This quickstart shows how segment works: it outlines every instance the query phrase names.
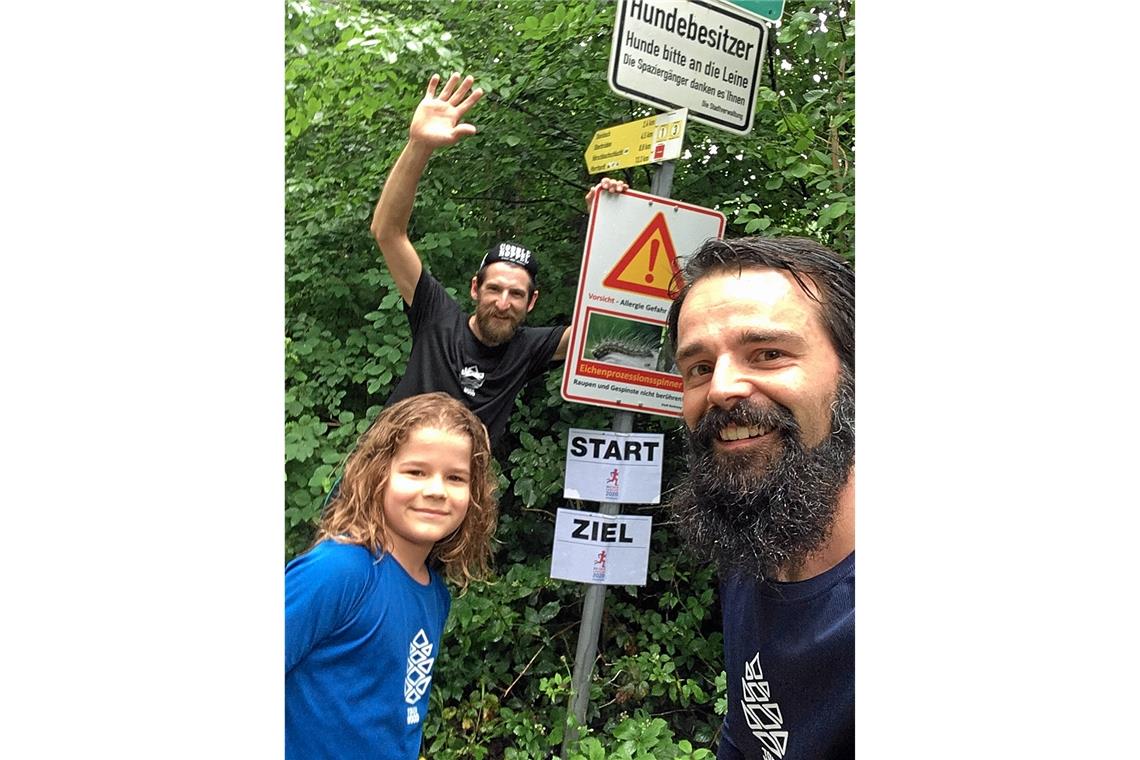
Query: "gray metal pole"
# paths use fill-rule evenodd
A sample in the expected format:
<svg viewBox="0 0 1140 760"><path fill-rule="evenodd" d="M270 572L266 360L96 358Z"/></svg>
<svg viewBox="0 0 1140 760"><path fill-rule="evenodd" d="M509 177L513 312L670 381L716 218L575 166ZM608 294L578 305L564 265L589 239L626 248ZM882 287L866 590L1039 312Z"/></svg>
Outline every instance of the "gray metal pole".
<svg viewBox="0 0 1140 760"><path fill-rule="evenodd" d="M662 197L669 198L671 189L675 166L675 161L671 160L659 164L652 177L650 193Z"/></svg>
<svg viewBox="0 0 1140 760"><path fill-rule="evenodd" d="M594 665L606 591L606 584L586 584L582 622L580 627L571 686L571 712L579 725L584 724L589 698L590 686ZM675 161L667 161L658 165L651 182L651 194L668 198L671 189ZM632 432L633 412L620 410L614 413L612 428L615 432ZM561 750L561 757L565 758L569 744L577 740L578 730L567 725ZM613 502L601 502L599 509L599 514L614 515L621 513L621 504Z"/></svg>
<svg viewBox="0 0 1140 760"><path fill-rule="evenodd" d="M606 590L606 584L587 584L584 598L582 623L580 627L571 686L571 711L579 724L583 724L588 704L591 678L595 659ZM633 412L620 410L614 413L612 428L615 432L632 432ZM601 502L599 514L615 515L620 513L621 504L614 502ZM565 755L567 744L577 738L577 729L568 729L563 744L563 755Z"/></svg>

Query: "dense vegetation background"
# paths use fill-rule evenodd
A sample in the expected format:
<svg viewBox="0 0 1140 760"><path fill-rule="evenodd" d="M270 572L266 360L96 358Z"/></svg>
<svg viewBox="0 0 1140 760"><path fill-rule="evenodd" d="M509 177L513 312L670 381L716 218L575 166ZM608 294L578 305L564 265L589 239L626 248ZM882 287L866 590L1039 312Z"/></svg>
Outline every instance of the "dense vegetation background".
<svg viewBox="0 0 1140 760"><path fill-rule="evenodd" d="M307 548L324 498L357 437L375 417L404 367L411 339L398 294L367 229L381 183L405 143L408 121L431 73L470 72L487 94L468 116L480 133L436 154L421 184L410 235L433 273L466 302L467 283L485 249L498 238L515 237L540 253L543 269L542 293L531 324L569 323L587 220L582 196L598 178L587 175L582 153L597 129L651 115L655 110L612 94L605 81L616 4L602 0L563 3L480 0L312 0L286 4L286 370L285 559ZM455 599L436 673L424 735L429 758L548 758L560 752L584 587L548 578L554 519L558 506L596 509L561 498L567 427L610 428L610 411L562 401L559 370L525 388L516 403L500 471L501 512L495 559L496 578ZM686 129L686 152L677 162L671 197L724 211L728 238L753 233L811 235L853 259L854 181L854 2L788 2L780 28L770 34L753 133L743 138L690 122ZM709 757L725 707L719 617L713 572L687 559L661 507L625 507L623 511L655 517L647 586L609 589L583 739L571 756L592 758ZM667 433L666 492L683 470L676 419L636 415L634 430ZM636 189L648 191L653 167L637 167L620 175Z"/></svg>

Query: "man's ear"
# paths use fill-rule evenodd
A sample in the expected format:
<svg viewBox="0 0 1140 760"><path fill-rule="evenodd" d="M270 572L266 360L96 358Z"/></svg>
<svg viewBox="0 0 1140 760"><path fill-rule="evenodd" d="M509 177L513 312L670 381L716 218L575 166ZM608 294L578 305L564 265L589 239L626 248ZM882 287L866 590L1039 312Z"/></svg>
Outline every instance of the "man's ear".
<svg viewBox="0 0 1140 760"><path fill-rule="evenodd" d="M539 293L537 289L531 294L531 296L527 310L528 313L533 310L536 304Z"/></svg>
<svg viewBox="0 0 1140 760"><path fill-rule="evenodd" d="M474 302L478 302L478 295L477 276L473 276L471 279L470 288L470 296Z"/></svg>

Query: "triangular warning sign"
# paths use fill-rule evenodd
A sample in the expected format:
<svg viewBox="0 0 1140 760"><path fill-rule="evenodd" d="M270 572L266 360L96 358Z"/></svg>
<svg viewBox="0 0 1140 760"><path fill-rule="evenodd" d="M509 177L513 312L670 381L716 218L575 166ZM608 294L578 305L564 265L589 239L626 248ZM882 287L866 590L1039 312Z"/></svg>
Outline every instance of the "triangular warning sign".
<svg viewBox="0 0 1140 760"><path fill-rule="evenodd" d="M675 250L663 212L658 212L630 246L603 281L603 286L671 300L673 294L670 290L670 283L677 275L676 287L681 285Z"/></svg>

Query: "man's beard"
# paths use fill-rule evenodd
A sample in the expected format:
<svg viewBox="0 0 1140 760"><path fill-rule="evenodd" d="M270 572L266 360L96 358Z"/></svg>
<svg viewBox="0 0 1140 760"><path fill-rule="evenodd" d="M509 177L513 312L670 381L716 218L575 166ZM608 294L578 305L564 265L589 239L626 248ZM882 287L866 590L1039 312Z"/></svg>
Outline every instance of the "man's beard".
<svg viewBox="0 0 1140 760"><path fill-rule="evenodd" d="M489 346L496 346L508 342L525 319L525 313L520 317L516 318L513 312L508 312L510 320L499 319L494 316L500 313L493 304L481 303L476 305L475 320L482 338L482 342Z"/></svg>
<svg viewBox="0 0 1140 760"><path fill-rule="evenodd" d="M728 411L714 406L699 422L695 431L686 430L690 478L675 490L669 504L676 525L691 550L701 559L716 561L721 573L741 572L755 578L773 578L779 570L795 573L811 553L823 546L831 534L840 495L854 461L854 380L843 368L832 409L830 435L813 448L805 448L794 414L777 403L766 409L743 399ZM714 451L713 441L727 423L771 429L780 442L779 450L735 454Z"/></svg>

